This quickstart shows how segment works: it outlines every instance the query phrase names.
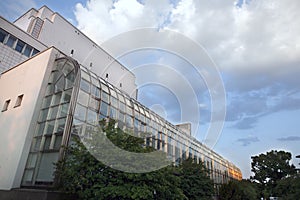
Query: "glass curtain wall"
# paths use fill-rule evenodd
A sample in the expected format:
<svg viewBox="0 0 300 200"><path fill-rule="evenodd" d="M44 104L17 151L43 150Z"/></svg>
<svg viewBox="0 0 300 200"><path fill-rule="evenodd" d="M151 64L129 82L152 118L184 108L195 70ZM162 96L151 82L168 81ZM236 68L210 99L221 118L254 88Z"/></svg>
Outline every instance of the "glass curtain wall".
<svg viewBox="0 0 300 200"><path fill-rule="evenodd" d="M75 80L77 70L72 62L67 59L58 59L54 64L49 79L39 116L31 147L23 177L22 185L48 185L53 183L54 162L58 161L63 140L67 137L67 123L72 96Z"/></svg>

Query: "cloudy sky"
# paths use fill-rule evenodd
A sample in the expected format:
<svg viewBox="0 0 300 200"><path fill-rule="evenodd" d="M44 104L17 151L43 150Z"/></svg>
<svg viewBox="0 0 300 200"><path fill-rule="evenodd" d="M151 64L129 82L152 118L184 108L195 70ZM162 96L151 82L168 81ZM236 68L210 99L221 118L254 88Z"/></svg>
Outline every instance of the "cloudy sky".
<svg viewBox="0 0 300 200"><path fill-rule="evenodd" d="M166 49L142 49L133 51L121 57L120 61L136 74L139 88L139 100L144 104L152 108L172 122L191 121L195 131L194 136L205 143L209 127L224 120L220 119L211 120L212 115L212 109L224 103L226 110L223 129L217 137L214 150L240 167L246 179L251 175L250 168L251 156L274 149L280 149L292 152L293 157L300 154L300 6L299 0L249 0L243 1L230 0L224 1L216 0L81 0L76 2L72 0L57 1L23 0L5 0L0 2L0 14L11 21L15 19L22 13L32 7L38 8L45 4L54 11L58 12L100 45L111 44L111 38L142 28L154 28L158 31L170 31L181 35L198 44L201 50L192 47L181 54L190 55L200 55L210 59L210 64L204 61L197 66L192 65L185 55L176 55ZM225 90L226 102L216 98L222 91L217 91L215 96L204 75L196 72L197 67L216 68L222 84ZM170 42L180 47L186 45L182 40L174 40ZM151 77L152 84L144 84L145 77ZM186 112L190 115L185 118L181 116ZM196 108L191 106L196 101ZM300 162L294 159L295 164ZM152 43L158 44L159 40Z"/></svg>

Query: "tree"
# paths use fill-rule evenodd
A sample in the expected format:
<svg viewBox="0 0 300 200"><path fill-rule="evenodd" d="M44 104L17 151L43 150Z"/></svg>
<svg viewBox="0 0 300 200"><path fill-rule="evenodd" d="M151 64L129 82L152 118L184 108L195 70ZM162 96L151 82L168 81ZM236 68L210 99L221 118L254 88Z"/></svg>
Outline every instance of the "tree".
<svg viewBox="0 0 300 200"><path fill-rule="evenodd" d="M294 176L278 181L274 191L274 195L280 197L280 199L287 200L292 200L299 199L300 195L300 176L298 175L299 176Z"/></svg>
<svg viewBox="0 0 300 200"><path fill-rule="evenodd" d="M202 163L197 164L193 159L189 159L182 161L182 162L179 167L180 171L181 185L181 190L182 188L184 195L189 198L187 199L193 200L195 199L200 200L204 200L211 199L214 194L214 188L213 181L208 177L207 172L207 171Z"/></svg>
<svg viewBox="0 0 300 200"><path fill-rule="evenodd" d="M252 167L251 171L254 172L254 176L250 178L260 184L260 191L263 196L268 196L274 194L274 189L278 181L284 178L289 177L296 173L295 166L290 164L291 157L291 153L282 151L271 150L273 151L268 152L265 154L259 154L261 155L251 157L252 159L251 167Z"/></svg>
<svg viewBox="0 0 300 200"><path fill-rule="evenodd" d="M222 185L219 192L220 200L253 200L258 199L256 188L254 183L251 182L246 180L239 181L235 180L233 180L226 184L224 184Z"/></svg>
<svg viewBox="0 0 300 200"><path fill-rule="evenodd" d="M74 139L73 145L66 147L66 154L65 158L56 164L56 175L60 180L57 185L59 189L65 192L77 195L79 199L187 199L180 188L180 178L176 175L174 166L169 166L159 170L148 173L126 173L109 167L100 162L94 157L90 153L82 143L78 139ZM148 152L154 150L149 147L145 147L143 138L135 137L125 133L118 128L114 128L115 122L111 121L106 125L102 124L104 131L96 134L105 134L116 145L125 150L136 152ZM92 146L97 144L97 141L93 141Z"/></svg>

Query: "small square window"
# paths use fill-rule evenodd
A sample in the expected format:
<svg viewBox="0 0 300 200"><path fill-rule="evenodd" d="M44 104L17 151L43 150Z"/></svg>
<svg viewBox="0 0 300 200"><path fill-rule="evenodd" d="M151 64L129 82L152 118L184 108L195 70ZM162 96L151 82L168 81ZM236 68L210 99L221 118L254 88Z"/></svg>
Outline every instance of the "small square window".
<svg viewBox="0 0 300 200"><path fill-rule="evenodd" d="M6 100L3 107L2 112L6 111L7 110L11 100L9 99L10 100Z"/></svg>
<svg viewBox="0 0 300 200"><path fill-rule="evenodd" d="M19 107L21 105L23 98L24 95L22 94L23 95L19 95L17 98L17 99L16 103L14 107Z"/></svg>

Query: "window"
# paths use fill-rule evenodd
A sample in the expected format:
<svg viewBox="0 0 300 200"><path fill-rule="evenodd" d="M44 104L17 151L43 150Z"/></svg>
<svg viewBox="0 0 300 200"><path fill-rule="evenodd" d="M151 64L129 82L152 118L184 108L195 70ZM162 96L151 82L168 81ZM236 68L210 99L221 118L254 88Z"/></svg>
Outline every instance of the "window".
<svg viewBox="0 0 300 200"><path fill-rule="evenodd" d="M34 47L32 47L29 45L27 43L24 51L23 54L28 57L30 57L31 52L33 48Z"/></svg>
<svg viewBox="0 0 300 200"><path fill-rule="evenodd" d="M20 53L22 53L23 47L24 49L25 43L22 41L20 40L19 39L15 48L15 50L19 52Z"/></svg>
<svg viewBox="0 0 300 200"><path fill-rule="evenodd" d="M13 48L16 40L17 40L14 36L10 35L6 43L6 45Z"/></svg>
<svg viewBox="0 0 300 200"><path fill-rule="evenodd" d="M89 93L90 91L90 83L83 79L81 79L80 86L81 89Z"/></svg>
<svg viewBox="0 0 300 200"><path fill-rule="evenodd" d="M1 29L0 30L0 42L3 43L5 39L8 34L7 32Z"/></svg>
<svg viewBox="0 0 300 200"><path fill-rule="evenodd" d="M38 53L40 52L36 49L33 49L32 56L33 56Z"/></svg>
<svg viewBox="0 0 300 200"><path fill-rule="evenodd" d="M6 111L7 110L10 103L10 100L6 100L3 107L2 112Z"/></svg>
<svg viewBox="0 0 300 200"><path fill-rule="evenodd" d="M19 107L21 105L23 98L24 95L22 94L23 95L19 95L17 98L17 99L16 103L14 107Z"/></svg>

